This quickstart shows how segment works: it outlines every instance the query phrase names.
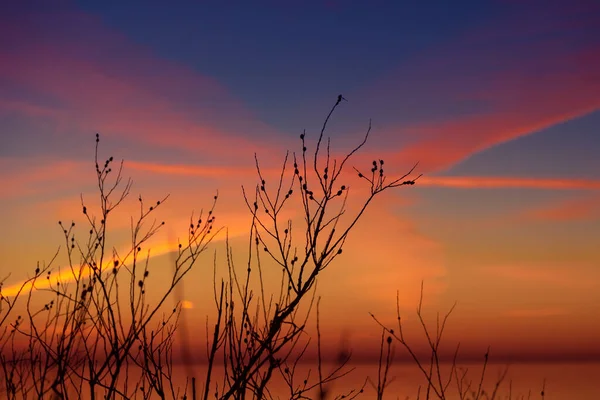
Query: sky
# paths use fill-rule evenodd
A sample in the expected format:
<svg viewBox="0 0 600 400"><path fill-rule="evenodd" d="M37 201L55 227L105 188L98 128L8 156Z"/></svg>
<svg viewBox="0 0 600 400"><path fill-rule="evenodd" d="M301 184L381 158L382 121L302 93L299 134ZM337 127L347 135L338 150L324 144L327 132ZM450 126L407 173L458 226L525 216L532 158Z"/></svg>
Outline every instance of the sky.
<svg viewBox="0 0 600 400"><path fill-rule="evenodd" d="M302 131L313 141L339 93L348 99L337 108L328 129L335 155L340 155L361 141L371 119L372 129L368 143L354 159L356 167L368 166L372 159L385 159L388 174L401 175L416 162L422 177L414 185L381 194L352 233L343 255L323 274L319 283L325 340L335 343L345 337L361 358L377 354L379 331L368 312L389 323L395 322L397 290L407 324L415 324L414 311L424 281L425 307L433 315L458 303L448 325L448 340L460 340L465 353L478 358L489 344L499 360L551 360L600 358L600 157L600 4L591 0L507 1L338 1L142 1L57 1L2 2L0 15L0 278L10 274L4 289L25 280L38 261L49 260L62 242L57 220L83 222L79 198L94 196L94 134L101 133L101 154L125 160L125 174L134 180L132 200L113 224L117 246L126 245L129 218L139 193L150 199L169 198L160 211L167 225L157 237L156 247L185 233L191 212L208 207L218 189L217 221L228 228L234 253L243 254L250 217L244 206L241 188L255 186L254 153L272 177L288 151L298 151ZM203 331L212 289L212 251L225 251L222 237L186 280L183 290L190 308L184 311L193 330ZM360 201L368 190L352 177L353 193ZM153 260L166 277L168 256Z"/></svg>

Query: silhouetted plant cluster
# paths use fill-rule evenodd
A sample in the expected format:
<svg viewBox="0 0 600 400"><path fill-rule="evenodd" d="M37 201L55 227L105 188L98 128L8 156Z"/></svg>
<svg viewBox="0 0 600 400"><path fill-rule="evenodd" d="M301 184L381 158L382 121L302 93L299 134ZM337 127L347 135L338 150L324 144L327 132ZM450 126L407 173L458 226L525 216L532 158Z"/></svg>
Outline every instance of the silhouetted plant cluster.
<svg viewBox="0 0 600 400"><path fill-rule="evenodd" d="M114 172L114 157L99 162L99 138L96 134L95 161L98 207L92 207L81 196L81 210L86 222L83 236L73 223L59 222L65 242L66 267L55 267L58 251L48 264L38 265L31 276L9 297L2 295L2 280L0 284L0 393L3 398L85 398L122 399L141 398L266 399L275 397L269 388L274 380L284 381L290 399L356 398L370 382L380 400L389 384L396 342L410 354L428 382L423 397L445 399L451 380L455 379L461 399L495 398L503 374L491 395L482 389L483 376L475 387L454 363L449 377L442 378L438 349L449 312L431 335L418 307L417 313L432 351L428 366L416 355L403 335L398 303L398 330L390 329L375 319L382 329L378 376L334 396L329 384L353 371L349 366L350 352L341 352L336 364L326 371L322 357L319 303L315 292L320 275L343 251L347 238L375 197L388 189L414 185L419 176L411 178L416 165L400 178L388 178L384 170L384 159L374 160L368 174L353 168L369 189L366 197L353 212L348 206L349 186L343 173L352 156L365 145L371 130L370 122L362 141L338 160L331 152L331 140L324 135L329 119L344 98L340 95L323 123L313 152L309 150L306 133L300 134L301 152L286 154L278 178L271 182L263 174L257 155L255 161L258 182L252 190L241 189L251 218L248 231L248 253L243 269L238 268L228 237L225 244L227 260L220 264L215 256L213 271L214 323L207 331L207 372L198 392L195 376L188 376L189 384L182 388L175 385L173 356L176 330L180 322L181 304L172 309L165 304L220 230L215 228L216 194L207 213L191 217L185 241L178 244L169 281L150 301L146 294L151 277L149 240L166 224L153 218L168 196L148 204L138 196L139 211L131 223L131 242L126 250L119 250L107 239L114 211L130 195L132 180L123 181L123 161ZM299 365L312 343L306 330L314 307L316 311L316 370L301 373ZM280 274L276 290L267 284L265 277ZM18 299L24 300L24 315L13 315ZM292 220L286 210L300 211L300 218ZM217 277L223 266L223 278Z"/></svg>
<svg viewBox="0 0 600 400"><path fill-rule="evenodd" d="M107 237L113 211L129 196L132 180L122 181L123 162L115 172L113 156L100 163L98 157L99 134L96 136L95 167L99 206L94 212L81 196L81 211L87 223L86 234L81 240L77 235L75 223L58 222L64 236L67 265L61 268L52 268L57 253L50 264L36 268L32 277L26 280L13 298L2 296L0 344L4 390L8 398L125 398L158 396L176 398L185 393L172 385L172 348L180 307L165 312L164 303L214 237L212 207L206 221L199 220L190 230L186 243L180 245L170 280L163 293L153 293L153 303L146 296L147 281L151 278L149 263L149 250L144 247L165 223L150 219L168 196L149 205L139 196L139 214L132 222L131 243L129 249L122 252L110 246ZM19 297L25 297L25 317L20 315L5 325ZM134 368L141 372L140 378L131 382ZM49 299L44 305L37 305L39 299Z"/></svg>
<svg viewBox="0 0 600 400"><path fill-rule="evenodd" d="M394 344L399 344L414 362L425 379L425 387L419 386L416 399L439 399L443 400L449 398L452 384L460 400L496 400L501 398L500 387L505 380L508 372L508 367L504 368L497 377L491 390L486 390L484 383L488 365L490 350L489 346L483 357L482 370L477 379L472 379L468 367L459 366L457 362L460 346L460 342L456 346L448 374L443 372L441 358L441 342L448 319L456 306L456 302L442 318L438 312L436 315L434 332L426 323L423 313L423 283L421 283L420 296L416 312L417 318L427 344L429 353L427 357L420 357L417 353L415 344L410 342L405 335L400 309L399 292L396 299L396 310L397 324L396 329L387 326L379 321L375 315L370 314L374 321L381 327L382 331L378 368L377 385L369 379L377 394L377 399L383 399L385 390L394 379L389 376L393 359ZM512 382L509 382L509 392L507 397L502 398L513 400ZM545 380L540 393L541 400L545 399ZM530 390L526 398L522 395L513 399L532 399L532 394Z"/></svg>

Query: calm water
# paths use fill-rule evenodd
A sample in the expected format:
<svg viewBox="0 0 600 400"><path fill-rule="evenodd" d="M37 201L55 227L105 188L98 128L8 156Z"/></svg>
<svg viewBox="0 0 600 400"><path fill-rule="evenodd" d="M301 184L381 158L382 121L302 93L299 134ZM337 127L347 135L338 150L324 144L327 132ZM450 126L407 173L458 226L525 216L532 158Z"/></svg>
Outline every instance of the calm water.
<svg viewBox="0 0 600 400"><path fill-rule="evenodd" d="M600 400L600 363L589 364L515 364L510 366L507 376L498 391L497 399L542 399L541 390L545 380L545 393L544 400ZM398 364L392 366L389 376L395 378L386 389L384 399L416 399L419 386L425 384L421 372L412 364ZM328 399L337 398L353 389L359 390L368 376L377 383L377 365L363 365L358 366L349 374L325 387L329 393ZM186 377L192 375L197 377L197 394L200 399L207 368L203 365L198 365L193 368L186 368L182 366L175 366L173 372L175 386L183 389L186 385ZM488 392L492 392L500 372L504 369L506 365L490 364L482 387ZM289 389L279 376L269 387L271 396L276 399L290 399ZM317 375L315 365L302 365L297 368L295 384L300 384L308 376L308 382L314 382ZM479 385L481 365L465 365L475 387ZM374 399L377 393L368 382L360 399ZM459 400L454 382L447 393L447 400ZM128 379L130 383L137 381L135 372L131 370ZM443 365L442 378L450 371L450 365ZM310 398L317 398L317 392L314 390L306 394ZM331 370L326 364L323 369L324 374ZM420 399L426 399L422 389ZM222 380L216 375L220 388ZM429 399L437 399L434 394Z"/></svg>
<svg viewBox="0 0 600 400"><path fill-rule="evenodd" d="M545 400L600 400L600 364L514 364L510 366L506 377L499 389L497 399L508 399L510 394L512 399L528 398L529 393L531 399L541 399L541 390L545 380ZM395 378L387 388L385 398L394 399L416 399L419 385L424 383L421 373L416 367L410 364L392 365L390 376ZM358 365L350 374L334 382L327 387L334 398L354 388L360 388L368 375L377 383L377 365ZM490 364L482 387L492 393L499 374L507 365ZM278 380L276 385L269 386L274 397L284 399L289 398L289 389ZM473 385L478 385L481 372L481 365L464 365L468 370L468 374L474 381ZM298 384L302 381L309 371L311 377L316 377L316 370L313 366L306 365L299 367ZM198 392L201 389L205 371L204 366L196 366L194 372L198 381ZM359 398L368 399L375 398L376 391L367 382L363 395ZM448 400L460 399L455 389L456 384L451 384ZM187 374L184 368L178 367L176 375L182 377L183 385ZM445 365L442 372L450 371L450 365ZM309 394L316 399L316 392ZM421 399L425 398L422 391ZM326 367L323 372L328 372Z"/></svg>

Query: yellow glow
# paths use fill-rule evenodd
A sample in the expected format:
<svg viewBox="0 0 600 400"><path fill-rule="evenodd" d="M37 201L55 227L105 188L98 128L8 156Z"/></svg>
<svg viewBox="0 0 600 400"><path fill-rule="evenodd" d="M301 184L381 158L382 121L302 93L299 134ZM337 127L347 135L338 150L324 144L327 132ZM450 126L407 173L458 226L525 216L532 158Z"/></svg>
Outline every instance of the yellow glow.
<svg viewBox="0 0 600 400"><path fill-rule="evenodd" d="M184 309L193 309L194 307L194 303L188 300L184 300L182 301L181 302L181 308Z"/></svg>

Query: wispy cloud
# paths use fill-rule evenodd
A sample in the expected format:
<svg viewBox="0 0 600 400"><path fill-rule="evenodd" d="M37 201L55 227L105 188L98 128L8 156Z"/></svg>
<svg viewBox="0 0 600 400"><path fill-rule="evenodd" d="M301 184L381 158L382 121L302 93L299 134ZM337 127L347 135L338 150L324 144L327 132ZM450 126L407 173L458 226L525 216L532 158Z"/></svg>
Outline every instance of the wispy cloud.
<svg viewBox="0 0 600 400"><path fill-rule="evenodd" d="M600 180L588 179L547 178L492 176L444 176L426 175L419 178L417 182L418 187L443 187L467 189L495 189L522 188L556 190L600 190ZM156 173L170 175L221 177L251 177L256 176L256 169L252 167L246 168L199 165L150 163L131 161L127 161L126 166L134 169ZM260 168L262 173L269 176L276 176L282 172L280 168ZM372 158L367 155L363 155L358 158L363 161Z"/></svg>
<svg viewBox="0 0 600 400"><path fill-rule="evenodd" d="M402 216L390 216L391 209L398 205L398 199L390 197L380 197L377 201L379 205L369 210L346 244L342 259L353 261L347 263L343 262L332 268L345 268L335 284L338 289L343 287L351 292L361 292L361 301L374 307L384 307L395 302L397 291L400 291L400 299L403 306L411 306L417 301L421 281L426 280L427 301L434 301L445 289L444 279L447 274L444 256L444 246L419 230L418 226L410 219Z"/></svg>
<svg viewBox="0 0 600 400"><path fill-rule="evenodd" d="M526 283L538 286L543 285L550 285L556 287L591 289L600 285L600 281L592 278L589 274L600 275L592 264L586 265L577 262L569 263L537 262L539 263L521 263L487 266L481 269L490 276Z"/></svg>
<svg viewBox="0 0 600 400"><path fill-rule="evenodd" d="M3 189L0 193L0 199L6 199L17 198L27 196L38 195L49 192L54 192L59 189L71 188L75 186L81 187L84 182L89 181L90 174L86 173L86 167L92 165L70 160L60 160L26 159L11 157L0 157L0 185ZM93 174L93 166L87 170Z"/></svg>
<svg viewBox="0 0 600 400"><path fill-rule="evenodd" d="M418 186L444 187L470 189L478 189L487 188L491 189L512 188L527 188L538 189L561 190L600 190L600 180L582 179L539 178L513 177L498 177L454 176L423 176L418 181Z"/></svg>
<svg viewBox="0 0 600 400"><path fill-rule="evenodd" d="M87 14L68 12L32 14L17 23L7 17L0 17L0 35L13 38L13 46L0 46L0 58L8 61L0 63L0 75L14 83L0 97L0 112L16 112L31 116L51 117L62 124L73 127L82 132L96 131L138 142L193 152L247 153L259 148L250 134L270 132L270 128L255 117L245 106L214 80L182 65L156 57L151 52L103 26L100 20Z"/></svg>
<svg viewBox="0 0 600 400"><path fill-rule="evenodd" d="M51 273L34 280L23 280L18 282L10 283L2 288L2 296L7 297L13 297L19 294L24 295L33 290L47 289L55 286L59 281L61 285L76 281L80 276L85 279L93 273L89 266L83 265L73 265L72 269L68 267L56 268L50 269ZM144 250L138 254L138 262L147 258L155 258L167 254L179 251L179 241L150 240L146 245L149 250ZM133 250L125 247L118 253L122 262L118 268L122 268L134 260ZM102 268L106 271L112 271L113 267L113 260L106 262ZM224 240L226 237L223 230L219 235L215 236L215 240Z"/></svg>
<svg viewBox="0 0 600 400"><path fill-rule="evenodd" d="M551 205L525 211L520 217L527 220L552 222L561 221L572 221L587 220L600 217L600 196L587 196L581 198L565 200Z"/></svg>
<svg viewBox="0 0 600 400"><path fill-rule="evenodd" d="M513 309L509 310L504 313L506 316L520 318L543 318L550 317L561 316L569 314L569 312L566 308L562 307L542 307L538 308L529 308Z"/></svg>
<svg viewBox="0 0 600 400"><path fill-rule="evenodd" d="M592 16L598 16L597 7L576 7L567 3L555 4L551 7L525 7L486 23L478 29L468 31L462 39L456 40L449 39L446 45L432 48L419 59L409 60L368 90L366 104L385 110L389 119L392 112L399 117L382 129L389 140L399 140L403 149L396 152L388 148L389 154L400 160L419 160L423 171L428 173L445 170L473 154L590 113L600 109L600 37L597 24Z"/></svg>
<svg viewBox="0 0 600 400"><path fill-rule="evenodd" d="M213 166L205 165L166 164L133 161L127 161L125 166L138 170L146 171L154 173L172 175L194 176L213 177L219 178L226 177L256 175L256 169L251 167L244 168L238 167Z"/></svg>
<svg viewBox="0 0 600 400"><path fill-rule="evenodd" d="M6 297L12 297L20 293L21 295L29 293L32 289L46 289L51 287L55 287L57 282L64 284L76 281L81 276L83 280L88 276L93 273L89 266L85 265L73 265L73 268L66 267L50 269L51 273L34 280L16 282L8 285L2 288L2 295ZM151 239L146 245L150 251L144 250L137 255L138 262L144 260L148 257L158 257L169 253L179 251L178 242L173 241L155 240ZM121 262L119 268L121 268L133 261L134 257L133 248L122 247L117 253ZM101 267L106 271L112 271L113 267L113 261L109 260Z"/></svg>
<svg viewBox="0 0 600 400"><path fill-rule="evenodd" d="M466 117L460 120L418 127L419 135L422 139L417 139L415 143L404 148L397 154L400 159L412 159L419 160L420 164L425 171L435 171L444 170L476 153L508 141L543 130L557 124L594 112L600 108L600 96L593 104L583 105L575 110L558 113L554 110L547 110L548 116L541 115L536 117L535 113L518 115L516 110L509 112L500 112L490 115ZM541 98L549 94L540 94ZM520 106L526 108L526 103ZM530 100L535 103L537 99Z"/></svg>

